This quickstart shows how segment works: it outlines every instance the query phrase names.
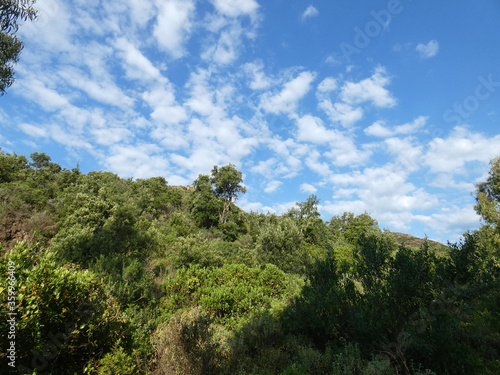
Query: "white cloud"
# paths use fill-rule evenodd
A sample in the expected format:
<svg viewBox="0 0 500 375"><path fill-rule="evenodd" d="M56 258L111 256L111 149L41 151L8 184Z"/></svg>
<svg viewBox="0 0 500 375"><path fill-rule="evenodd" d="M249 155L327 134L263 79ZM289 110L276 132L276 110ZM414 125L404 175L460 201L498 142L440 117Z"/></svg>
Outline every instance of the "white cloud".
<svg viewBox="0 0 500 375"><path fill-rule="evenodd" d="M306 142L317 143L317 144L328 143L334 141L338 136L336 132L325 128L321 119L317 117L310 115L306 115L296 119L298 127L297 140Z"/></svg>
<svg viewBox="0 0 500 375"><path fill-rule="evenodd" d="M129 130L125 128L113 127L109 127L105 128L94 128L90 130L95 139L98 144L109 146L129 139L134 136Z"/></svg>
<svg viewBox="0 0 500 375"><path fill-rule="evenodd" d="M369 159L372 153L369 149L359 149L354 142L354 140L345 135L342 135L337 142L332 143L330 151L324 153L324 155L330 159L334 165L342 167L351 166L356 166L365 164Z"/></svg>
<svg viewBox="0 0 500 375"><path fill-rule="evenodd" d="M306 20L305 19L314 17L319 15L319 12L314 6L310 5L304 12L302 15L302 20Z"/></svg>
<svg viewBox="0 0 500 375"><path fill-rule="evenodd" d="M318 86L317 90L321 93L325 93L333 91L337 89L338 87L338 82L335 78L329 77L328 77L321 81L321 82Z"/></svg>
<svg viewBox="0 0 500 375"><path fill-rule="evenodd" d="M472 206L464 207L453 206L448 206L435 213L426 216L422 215L415 215L414 220L424 223L429 230L432 230L447 236L459 233L463 234L468 230L479 227L480 223L480 218L474 210ZM454 238L447 237L451 242L455 242L459 240L458 236Z"/></svg>
<svg viewBox="0 0 500 375"><path fill-rule="evenodd" d="M255 12L259 6L257 2L253 0L210 0L219 12L227 16L234 17L245 15L250 15Z"/></svg>
<svg viewBox="0 0 500 375"><path fill-rule="evenodd" d="M40 127L40 125L38 126L31 125L26 123L23 123L19 125L19 126L22 131L28 135L38 138L44 138L48 136L47 131L43 128Z"/></svg>
<svg viewBox="0 0 500 375"><path fill-rule="evenodd" d="M253 90L261 90L269 88L272 85L273 81L271 78L267 77L263 71L263 65L262 61L258 61L260 62L247 63L243 65L243 69L250 79L249 87Z"/></svg>
<svg viewBox="0 0 500 375"><path fill-rule="evenodd" d="M300 190L301 192L313 194L317 192L317 188L311 184L306 183L302 183L300 186Z"/></svg>
<svg viewBox="0 0 500 375"><path fill-rule="evenodd" d="M20 80L16 88L20 91L23 96L38 104L46 111L54 111L70 105L70 101L56 90L48 87L40 79L29 77L30 78Z"/></svg>
<svg viewBox="0 0 500 375"><path fill-rule="evenodd" d="M164 79L164 84L153 88L149 91L144 92L142 96L144 100L154 111L150 114L151 118L161 123L168 124L178 124L186 120L188 116L187 115L185 109L176 102L174 92L171 84Z"/></svg>
<svg viewBox="0 0 500 375"><path fill-rule="evenodd" d="M73 24L73 18L67 4L58 0L45 0L36 4L36 8L39 14L36 22L27 22L20 30L21 35L28 37L30 41L43 46L45 51L57 52L73 50L74 47L71 41L73 35L76 30Z"/></svg>
<svg viewBox="0 0 500 375"><path fill-rule="evenodd" d="M277 180L274 180L269 182L264 190L264 192L268 193L269 194L274 192L279 189L279 188L282 184L282 182Z"/></svg>
<svg viewBox="0 0 500 375"><path fill-rule="evenodd" d="M341 97L344 102L348 104L360 104L364 102L371 102L376 106L382 108L389 108L396 105L396 100L386 88L383 88L391 82L387 74L385 68L378 66L372 76L359 82L345 82L341 89Z"/></svg>
<svg viewBox="0 0 500 375"><path fill-rule="evenodd" d="M149 81L159 79L161 75L160 71L130 42L124 38L118 38L115 43L115 47L118 49L117 54L123 61L123 66L126 72L127 77L141 81L145 79Z"/></svg>
<svg viewBox="0 0 500 375"><path fill-rule="evenodd" d="M420 116L412 122L397 126L392 129L385 126L385 122L381 121L377 121L370 126L364 130L365 134L378 137L390 137L401 134L406 135L414 133L421 129L427 123L428 117L424 116Z"/></svg>
<svg viewBox="0 0 500 375"><path fill-rule="evenodd" d="M84 75L76 69L70 69L72 70L60 71L60 76L64 78L65 82L84 92L91 98L99 102L111 105L125 109L131 108L134 104L134 100L126 95L114 82L105 80L98 81L94 80L90 77Z"/></svg>
<svg viewBox="0 0 500 375"><path fill-rule="evenodd" d="M348 104L344 103L336 103L332 104L331 100L324 100L319 103L319 107L326 113L332 122L336 123L340 123L343 127L348 127L363 118L363 112L362 108L358 107L354 107Z"/></svg>
<svg viewBox="0 0 500 375"><path fill-rule="evenodd" d="M298 101L302 98L309 92L311 84L315 77L316 74L306 71L299 74L299 76L284 84L283 88L280 93L273 95L266 93L261 97L261 107L268 112L273 113L291 112L295 110Z"/></svg>
<svg viewBox="0 0 500 375"><path fill-rule="evenodd" d="M202 58L205 60L209 60L221 65L226 65L232 63L237 59L239 50L241 50L243 46L242 39L243 30L238 22L233 22L230 27L227 28L221 32L217 41L208 46L208 47L204 53L202 53Z"/></svg>
<svg viewBox="0 0 500 375"><path fill-rule="evenodd" d="M456 127L450 135L446 139L440 138L435 138L429 143L427 152L424 157L424 163L429 167L431 172L436 173L465 173L465 163L476 161L486 164L492 159L497 156L500 149L500 135L492 137L486 137L481 134L469 132L465 127Z"/></svg>
<svg viewBox="0 0 500 375"><path fill-rule="evenodd" d="M128 4L130 8L130 16L133 21L137 24L142 25L146 24L154 15L154 11L153 2L150 0L143 0L139 1L135 0L128 0Z"/></svg>
<svg viewBox="0 0 500 375"><path fill-rule="evenodd" d="M389 152L390 153L396 156L396 161L398 162L412 171L420 168L423 151L423 147L420 145L415 146L412 141L408 139L392 138L385 139L385 143Z"/></svg>
<svg viewBox="0 0 500 375"><path fill-rule="evenodd" d="M419 43L416 48L416 50L420 55L420 57L426 59L434 57L438 52L439 50L439 44L436 40L432 40L427 43L428 44Z"/></svg>
<svg viewBox="0 0 500 375"><path fill-rule="evenodd" d="M122 176L126 176L136 178L148 178L160 175L164 176L168 178L168 168L169 164L167 159L162 156L154 155L160 151L157 145L151 144L133 145L115 145L110 148L111 154L105 158L105 164L110 170Z"/></svg>
<svg viewBox="0 0 500 375"><path fill-rule="evenodd" d="M436 197L426 192L424 189L415 187L413 184L407 181L407 173L390 165L377 168L367 168L362 172L358 171L348 174L333 174L329 177L330 181L335 186L347 186L354 190L360 201L363 202L365 209L377 218L383 219L383 215L389 213L408 213L414 210L421 210L433 207L439 203ZM408 220L412 219L408 215Z"/></svg>
<svg viewBox="0 0 500 375"><path fill-rule="evenodd" d="M158 10L159 12L153 34L161 48L170 53L173 58L180 58L185 54L184 45L190 36L195 8L193 0L166 0L164 1L158 1Z"/></svg>
<svg viewBox="0 0 500 375"><path fill-rule="evenodd" d="M312 149L309 153L309 154L306 158L305 163L310 170L316 173L321 176L326 177L330 175L332 173L329 167L328 163L320 161L320 157L321 157L320 153L316 150Z"/></svg>
<svg viewBox="0 0 500 375"><path fill-rule="evenodd" d="M161 125L152 130L150 134L152 138L158 141L164 147L168 150L180 150L189 148L190 144L189 140L187 136L181 127L175 125L165 126Z"/></svg>

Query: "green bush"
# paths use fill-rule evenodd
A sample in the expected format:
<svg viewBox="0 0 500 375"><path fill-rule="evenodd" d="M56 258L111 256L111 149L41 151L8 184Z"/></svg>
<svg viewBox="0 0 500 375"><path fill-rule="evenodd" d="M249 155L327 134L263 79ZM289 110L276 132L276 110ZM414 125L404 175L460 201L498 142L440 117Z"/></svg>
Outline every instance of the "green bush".
<svg viewBox="0 0 500 375"><path fill-rule="evenodd" d="M306 261L303 249L303 235L295 220L291 218L279 218L271 216L260 226L256 241L256 250L260 264L270 263L275 265L286 272L302 273L304 269Z"/></svg>
<svg viewBox="0 0 500 375"><path fill-rule="evenodd" d="M199 308L195 307L183 312L176 313L172 318L169 323L162 325L155 331L153 340L156 353L156 368L153 373L159 375L176 375L180 374L191 375L208 375L217 373L218 359L217 353L218 349L217 344L212 342L212 334L210 326L210 318Z"/></svg>
<svg viewBox="0 0 500 375"><path fill-rule="evenodd" d="M123 335L126 325L114 300L104 292L102 284L92 272L86 271L73 264L61 264L54 252L21 242L11 251L3 255L0 270L2 274L6 274L14 267L16 307L16 351L17 363L25 369L37 369L37 373L66 374L76 372L81 373L84 365L87 361L98 357L109 350L115 341ZM1 306L7 306L7 294L0 286ZM1 332L8 332L7 319L1 319L0 326ZM1 351L5 354L6 348L2 345Z"/></svg>
<svg viewBox="0 0 500 375"><path fill-rule="evenodd" d="M181 308L198 305L207 313L218 322L234 327L254 314L266 309L270 309L277 300L290 300L300 289L300 278L286 274L273 265L266 265L263 269L250 267L240 264L226 264L219 268L203 268L196 266L179 270L176 277L169 278L165 284L165 296L162 301L165 310L172 313Z"/></svg>

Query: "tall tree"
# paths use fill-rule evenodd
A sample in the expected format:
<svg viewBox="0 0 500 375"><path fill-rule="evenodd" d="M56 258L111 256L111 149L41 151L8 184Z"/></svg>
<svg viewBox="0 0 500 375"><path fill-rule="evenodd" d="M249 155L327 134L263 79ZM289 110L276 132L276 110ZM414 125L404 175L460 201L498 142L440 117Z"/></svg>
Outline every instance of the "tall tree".
<svg viewBox="0 0 500 375"><path fill-rule="evenodd" d="M476 212L488 223L498 228L500 227L500 157L497 157L490 162L491 166L490 172L487 181L478 184L476 192L477 194L476 199L477 203L475 207Z"/></svg>
<svg viewBox="0 0 500 375"><path fill-rule="evenodd" d="M243 180L241 172L236 169L235 165L231 164L219 168L217 165L212 169L211 182L216 196L224 199L224 205L222 210L219 214L219 222L222 224L226 223L231 203L233 203L241 193L245 193L247 188L242 185Z"/></svg>
<svg viewBox="0 0 500 375"><path fill-rule="evenodd" d="M37 12L33 7L36 0L0 0L0 95L4 94L6 89L12 85L14 81L14 73L13 64L17 63L21 51L23 47L22 43L15 34L18 30L18 21L34 20L37 16Z"/></svg>

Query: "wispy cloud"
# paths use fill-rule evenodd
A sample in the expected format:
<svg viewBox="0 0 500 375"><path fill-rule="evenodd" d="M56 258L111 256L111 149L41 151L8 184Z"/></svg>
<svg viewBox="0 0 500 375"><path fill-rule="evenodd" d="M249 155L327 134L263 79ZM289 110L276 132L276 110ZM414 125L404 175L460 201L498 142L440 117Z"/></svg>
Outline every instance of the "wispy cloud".
<svg viewBox="0 0 500 375"><path fill-rule="evenodd" d="M301 18L303 21L309 18L311 18L319 15L319 11L312 5L310 5L304 12L301 17Z"/></svg>
<svg viewBox="0 0 500 375"><path fill-rule="evenodd" d="M232 17L236 17L244 15L250 15L257 11L259 6L257 2L253 0L210 0L214 5L218 11L227 16Z"/></svg>
<svg viewBox="0 0 500 375"><path fill-rule="evenodd" d="M295 78L285 83L281 91L276 94L266 93L262 96L261 107L268 112L277 114L285 112L293 112L297 105L298 101L308 93L311 87L311 84L315 78L315 74L308 71L306 71L301 73Z"/></svg>
<svg viewBox="0 0 500 375"><path fill-rule="evenodd" d="M181 58L185 53L185 44L190 37L195 8L195 3L191 0L168 0L164 1L158 1L158 10L159 12L154 30L154 35L160 47L169 53L174 58Z"/></svg>
<svg viewBox="0 0 500 375"><path fill-rule="evenodd" d="M384 121L378 121L374 123L368 127L364 130L365 134L378 137L391 137L397 135L406 135L414 133L418 131L424 127L428 119L428 116L420 116L412 122L397 126L393 127L394 128L387 127Z"/></svg>
<svg viewBox="0 0 500 375"><path fill-rule="evenodd" d="M416 48L416 50L419 54L421 58L426 59L434 57L438 52L439 50L439 44L436 40L432 40L427 43L428 44L419 43Z"/></svg>

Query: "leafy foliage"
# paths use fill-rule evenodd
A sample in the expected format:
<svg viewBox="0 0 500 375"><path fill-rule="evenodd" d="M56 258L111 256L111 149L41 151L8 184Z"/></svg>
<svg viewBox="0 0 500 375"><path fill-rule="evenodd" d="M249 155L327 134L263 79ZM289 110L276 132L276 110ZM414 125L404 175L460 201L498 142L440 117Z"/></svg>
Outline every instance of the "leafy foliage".
<svg viewBox="0 0 500 375"><path fill-rule="evenodd" d="M498 230L498 159L493 161L489 180L478 185L476 209L486 221L480 229L465 234L462 242L436 248L424 239L419 247L398 245L390 231L380 229L376 220L366 214L345 213L326 222L319 217L319 199L313 194L281 216L242 212L234 203L238 195L245 192L241 173L232 165L214 168L211 175L200 175L190 187L170 186L162 176L133 181L102 170L84 174L77 169L64 169L43 153L33 153L28 157L0 153L0 238L2 253L0 272L9 277L9 260L16 265L17 331L16 339L19 372L110 374L391 374L496 374L500 372L500 236ZM3 285L0 301L6 307L10 291ZM8 323L2 319L0 329L7 333Z"/></svg>
<svg viewBox="0 0 500 375"><path fill-rule="evenodd" d="M33 6L36 0L3 0L0 4L0 95L4 94L6 89L12 85L14 81L14 71L12 65L18 61L20 53L23 47L22 43L15 34L18 30L18 20L35 20L37 13Z"/></svg>

